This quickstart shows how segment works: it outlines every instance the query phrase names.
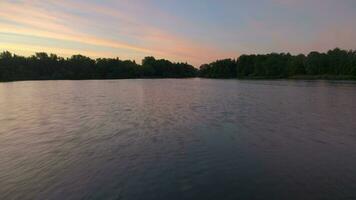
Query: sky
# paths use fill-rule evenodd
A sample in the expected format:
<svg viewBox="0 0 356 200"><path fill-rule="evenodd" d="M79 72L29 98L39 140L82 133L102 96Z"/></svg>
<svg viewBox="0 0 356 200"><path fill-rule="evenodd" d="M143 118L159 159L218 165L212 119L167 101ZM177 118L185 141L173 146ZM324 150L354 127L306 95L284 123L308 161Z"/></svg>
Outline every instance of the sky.
<svg viewBox="0 0 356 200"><path fill-rule="evenodd" d="M27 56L37 52L43 52L54 53L66 57L76 54L82 54L93 58L104 57L117 57L124 59L136 60L139 64L144 56L153 56L179 62L187 62L196 66L224 58L236 58L242 54L258 54L276 52L289 52L293 54L306 53L313 51L324 51L337 47L345 49L356 49L356 0L350 0L59 0L0 0L0 51L7 50L14 53Z"/></svg>

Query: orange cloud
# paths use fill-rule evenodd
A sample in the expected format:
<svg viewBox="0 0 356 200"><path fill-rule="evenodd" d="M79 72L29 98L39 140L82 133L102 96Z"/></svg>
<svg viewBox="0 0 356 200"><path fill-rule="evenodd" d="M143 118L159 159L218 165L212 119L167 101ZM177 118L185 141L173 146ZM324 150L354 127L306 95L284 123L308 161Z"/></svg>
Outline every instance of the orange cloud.
<svg viewBox="0 0 356 200"><path fill-rule="evenodd" d="M81 10L89 13L93 13L96 15L109 17L112 25L119 24L124 24L119 28L114 26L109 28L101 25L97 22L92 22L80 16L70 13L66 13L58 10L50 11L43 7L43 2L32 0L26 0L19 3L0 2L0 19L4 19L13 23L0 22L0 32L14 34L18 34L53 39L70 41L129 51L127 55L133 54L129 52L135 52L148 55L161 56L170 59L188 61L198 64L226 54L213 48L183 38L152 26L146 25L139 21L129 14L115 10L111 8L95 4L63 1L48 1L47 4ZM80 28L94 27L98 26L111 32L119 31L115 39L109 38L105 35L96 35L85 33ZM134 42L124 42L120 39L122 35L134 38ZM126 55L117 55L121 57ZM66 22L70 22L69 26Z"/></svg>

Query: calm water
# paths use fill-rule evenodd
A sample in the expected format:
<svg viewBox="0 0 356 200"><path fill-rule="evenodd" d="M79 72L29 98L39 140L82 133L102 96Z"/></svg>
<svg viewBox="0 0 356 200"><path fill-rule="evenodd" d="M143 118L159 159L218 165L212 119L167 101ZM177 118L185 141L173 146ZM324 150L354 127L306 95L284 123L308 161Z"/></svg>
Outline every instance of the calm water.
<svg viewBox="0 0 356 200"><path fill-rule="evenodd" d="M146 200L163 199L346 199L356 199L356 84L351 82L303 81L249 81L192 79L168 80L57 81L0 83L0 199L142 199Z"/></svg>

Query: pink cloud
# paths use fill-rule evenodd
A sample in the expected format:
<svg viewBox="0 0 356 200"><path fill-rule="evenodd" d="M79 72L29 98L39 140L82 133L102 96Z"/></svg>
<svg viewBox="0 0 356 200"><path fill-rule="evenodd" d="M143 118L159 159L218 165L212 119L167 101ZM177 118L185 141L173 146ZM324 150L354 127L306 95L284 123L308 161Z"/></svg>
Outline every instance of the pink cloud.
<svg viewBox="0 0 356 200"><path fill-rule="evenodd" d="M47 10L43 2L35 0L25 0L19 4L17 3L1 2L0 13L0 18L8 20L21 25L7 24L2 24L0 28L1 32L29 35L47 38L58 39L79 42L85 44L89 44L138 52L144 55L152 55L180 61L189 61L197 65L216 57L222 54L221 51L200 43L195 42L150 25L143 24L140 20L130 14L105 6L88 3L80 3L72 1L47 1L48 6L60 6L68 8L81 10L81 11L107 17L111 21L109 25L122 24L119 28L115 27L107 27L97 21L92 22L85 19L81 16L56 10ZM84 32L81 30L88 28L97 26L104 30L107 29L111 34L114 30L114 38L111 38L106 35L97 35ZM134 38L134 42L122 41L121 36ZM160 16L168 17L172 20L176 20L174 17L160 13ZM121 57L125 57L125 55L117 55ZM128 52L127 55L132 54Z"/></svg>

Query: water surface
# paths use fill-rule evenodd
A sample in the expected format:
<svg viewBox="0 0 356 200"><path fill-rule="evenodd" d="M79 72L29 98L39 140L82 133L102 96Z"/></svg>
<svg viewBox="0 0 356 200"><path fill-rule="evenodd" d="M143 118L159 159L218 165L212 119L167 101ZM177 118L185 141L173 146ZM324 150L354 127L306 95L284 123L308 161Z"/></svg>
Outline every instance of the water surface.
<svg viewBox="0 0 356 200"><path fill-rule="evenodd" d="M0 83L0 199L200 199L356 199L356 84L352 82L304 81L255 81L188 79L176 80L159 80L60 81L39 81Z"/></svg>

